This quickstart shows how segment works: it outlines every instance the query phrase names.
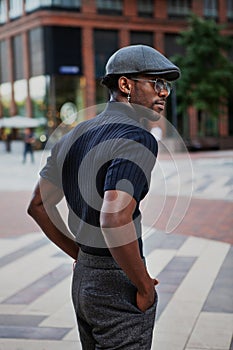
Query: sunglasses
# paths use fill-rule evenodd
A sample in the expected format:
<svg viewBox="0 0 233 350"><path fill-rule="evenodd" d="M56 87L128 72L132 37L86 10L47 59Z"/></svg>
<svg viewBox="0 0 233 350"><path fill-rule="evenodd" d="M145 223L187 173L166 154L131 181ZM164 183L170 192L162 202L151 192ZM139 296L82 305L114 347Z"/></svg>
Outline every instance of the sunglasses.
<svg viewBox="0 0 233 350"><path fill-rule="evenodd" d="M171 82L169 82L163 79L159 78L158 78L155 80L149 80L138 78L130 78L131 80L136 81L141 81L150 82L154 83L154 89L157 93L161 93L162 90L166 90L168 94L169 95L172 89L172 85Z"/></svg>

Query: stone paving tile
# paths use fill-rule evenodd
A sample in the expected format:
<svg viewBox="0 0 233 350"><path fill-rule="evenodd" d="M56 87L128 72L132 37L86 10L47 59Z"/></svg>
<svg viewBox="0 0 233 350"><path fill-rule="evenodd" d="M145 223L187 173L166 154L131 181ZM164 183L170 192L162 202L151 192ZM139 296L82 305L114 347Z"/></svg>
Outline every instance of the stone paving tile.
<svg viewBox="0 0 233 350"><path fill-rule="evenodd" d="M187 237L187 239L183 245L179 250L177 253L178 256L199 256L202 252L203 250L207 248L208 244L208 240L203 238L199 238L191 236L189 237Z"/></svg>
<svg viewBox="0 0 233 350"><path fill-rule="evenodd" d="M21 315L3 314L5 315L0 315L0 325L9 326L38 326L46 317L47 316L28 315Z"/></svg>
<svg viewBox="0 0 233 350"><path fill-rule="evenodd" d="M51 288L57 284L70 274L71 269L70 264L63 264L54 270L50 272L46 275L27 286L23 289L1 302L4 304L28 304L32 302L40 296L45 293Z"/></svg>
<svg viewBox="0 0 233 350"><path fill-rule="evenodd" d="M61 340L70 330L70 328L64 328L46 327L18 326L6 327L8 326L0 326L0 338L22 339L35 339L56 340Z"/></svg>
<svg viewBox="0 0 233 350"><path fill-rule="evenodd" d="M189 347L210 349L213 350L217 349L228 350L230 347L232 336L233 314L229 314L208 312L201 312L199 317L196 323L187 345Z"/></svg>
<svg viewBox="0 0 233 350"><path fill-rule="evenodd" d="M229 202L222 200L212 200L206 199L192 198L184 216L184 208L181 204L180 208L176 208L176 212L175 214L179 223L172 231L172 233L211 239L228 243L233 244L233 202ZM150 197L150 203L147 205L143 220L145 226L153 227L160 231L165 231L170 217L174 215L173 211L177 200L177 197L167 196L163 206L162 213L159 202L163 202L163 199L158 196Z"/></svg>
<svg viewBox="0 0 233 350"><path fill-rule="evenodd" d="M13 261L15 261L26 255L43 246L48 244L49 242L43 238L42 239L35 241L37 242L32 242L32 243L25 246L4 256L0 257L0 267L2 267Z"/></svg>
<svg viewBox="0 0 233 350"><path fill-rule="evenodd" d="M177 289L182 282L186 275L193 265L197 258L187 257L174 257L167 265L158 276L158 279L160 282L156 289L158 293L159 299L157 314L157 320L160 316L175 293Z"/></svg>
<svg viewBox="0 0 233 350"><path fill-rule="evenodd" d="M205 301L212 287L213 283L217 276L221 266L229 250L229 244L221 243L209 240L207 246L201 250L200 254L182 281L159 318L156 324L152 349L171 350L184 350L187 346L188 341L193 331ZM212 340L217 349L218 342L218 335L217 338L213 335ZM212 327L213 334L218 330L219 323ZM231 331L227 330L227 338L231 337ZM209 350L216 350L212 347L205 347ZM228 316L232 317L232 314L225 314ZM205 334L205 329L202 330Z"/></svg>
<svg viewBox="0 0 233 350"><path fill-rule="evenodd" d="M198 185L196 186L195 191L196 193L200 192L200 193L207 188L208 188L211 178L211 176L209 175L204 175L202 179L202 184L198 186Z"/></svg>
<svg viewBox="0 0 233 350"><path fill-rule="evenodd" d="M66 341L75 341L77 345L78 342L80 342L80 339L77 326L75 322L75 326L76 325L63 339L64 343Z"/></svg>
<svg viewBox="0 0 233 350"><path fill-rule="evenodd" d="M179 235L165 234L164 233L157 230L151 230L149 236L145 235L144 253L148 255L155 249L174 249L178 250L184 243L186 241L187 237L183 235Z"/></svg>
<svg viewBox="0 0 233 350"><path fill-rule="evenodd" d="M161 290L159 303L163 312L157 321L159 326L155 333L155 337L163 338L163 343L168 346L157 346L151 350L169 350L169 337L170 333L175 337L170 350L222 350L233 350L233 340L230 345L232 331L227 331L226 335L228 343L223 344L218 348L218 330L232 314L230 304L230 297L232 290L232 279L229 275L232 269L232 249L220 263L219 252L223 258L226 245L219 242L217 246L212 245L212 253L208 252L209 243L204 237L233 244L233 196L233 180L231 175L232 163L232 152L212 152L189 155L193 161L194 173L194 195L191 200L189 209L185 215L182 209L174 214L184 218L170 236L157 231L163 231L176 200L172 193L167 193L167 206L158 221L154 222L155 206L161 200L158 194L154 195L152 205L146 208L151 210L152 226L156 227L157 233L147 236L145 246L148 257L149 267L156 271L160 272L160 278L164 277L163 283L158 286ZM66 313L65 317L59 323L64 306L68 299L62 300L66 292L57 285L52 287L48 284L45 291L38 297L34 293L34 302L24 305L0 304L1 315L0 319L2 326L0 333L5 331L12 335L12 339L0 339L0 350L72 350L81 350L80 344L71 337L70 341L64 341L76 331L76 326ZM12 237L14 244L17 236L27 233L38 232L38 227L25 212L35 183L38 175L40 156L36 153L36 165L28 164L22 166L20 157L13 152L11 155L1 154L1 162L5 165L0 174L0 182L1 198L8 198L0 203L1 218L0 225L0 237ZM2 264L4 270L16 257L19 262L30 245L29 243L19 248L18 259L16 253L16 249L7 250L14 254L6 257L2 248L3 257ZM213 332L207 347L203 347L199 340L200 336L205 340L208 333L202 325L204 320L212 323L209 331ZM174 189L173 182L177 174L169 168L169 164L165 162L168 171L165 175L168 188ZM187 173L183 175L182 191L189 191L192 181L186 167L181 170ZM189 338L195 328L198 347L191 343L180 348L182 340ZM46 313L46 319L44 311L51 295L58 298L50 313ZM51 265L51 271L59 267L61 263L60 259L56 260L60 253L55 254L52 248L50 258L57 262ZM34 290L28 278L26 284L20 288L29 294ZM38 311L34 309L35 303L40 301L44 307ZM180 165L184 165L182 153L176 158L181 160ZM163 328L164 312L168 316ZM37 317L45 318L40 325L36 323L41 319ZM15 338L14 331L21 337L26 339ZM161 155L160 160L166 160L166 155ZM40 247L44 251L48 245ZM31 282L35 280L30 273ZM185 205L188 198L183 198ZM220 271L215 274L220 264ZM43 339L58 339L60 340L44 340ZM205 276L203 281L199 276ZM17 181L14 179L17 172ZM66 282L64 277L61 282ZM14 212L14 220L11 219ZM55 294L49 294L53 290ZM218 317L218 323L214 323ZM9 298L11 293L9 288ZM25 338L29 336L31 340ZM183 235L172 234L178 233Z"/></svg>
<svg viewBox="0 0 233 350"><path fill-rule="evenodd" d="M10 305L10 306L6 304L0 304L0 314L1 316L8 315L16 315L20 313L24 308L26 306L22 305Z"/></svg>
<svg viewBox="0 0 233 350"><path fill-rule="evenodd" d="M41 278L55 269L62 264L61 259L53 258L51 256L55 249L55 245L48 244L34 251L30 254L27 254L20 259L18 259L16 263L13 261L7 265L0 269L0 279L1 283L0 294L0 302L16 294L37 280ZM67 264L68 257L63 261ZM72 271L72 262L70 268Z"/></svg>
<svg viewBox="0 0 233 350"><path fill-rule="evenodd" d="M233 201L232 193L233 189L232 181L233 177L233 158L232 153L230 157L214 159L212 158L206 159L208 158L191 159L188 154L183 156L183 159L172 155L166 159L159 154L158 160L153 171L152 182L152 187L156 194L166 193L172 196L189 195L193 198L197 198Z"/></svg>
<svg viewBox="0 0 233 350"><path fill-rule="evenodd" d="M149 267L157 268L157 261L152 259L159 257L161 268L158 276L160 281L158 288L159 298L159 305L155 330L155 335L164 346L152 348L152 350L183 350L186 348L179 345L192 334L195 318L203 314L203 301L211 297L211 293L218 284L223 282L231 265L232 257L232 248L228 251L229 244L221 243L199 238L173 234L168 235L161 232L153 231L145 237L145 247L147 252ZM71 305L67 306L70 301L70 295L62 294L58 286L49 284L49 273L47 273L44 282L44 291L37 295L33 289L40 279L34 284L27 283L17 294L23 298L23 294L30 295L32 292L34 302L24 305L24 309L16 309L16 314L7 315L6 310L1 317L0 337L4 338L0 342L0 350L47 350L80 349L74 335L69 340L69 334L76 332L76 325L74 319L69 316ZM54 290L54 295L59 301L59 308L55 308L49 313L42 313L36 315L37 308L33 311L36 301L42 300ZM55 263L51 264L51 272L57 270L57 276L62 256L59 250L50 243L37 249L43 257L45 251ZM176 327L187 334L177 332L172 348L170 348L168 336ZM67 273L63 272L67 276L72 274L71 267L65 260L63 264ZM219 350L230 350L231 333L227 331L227 340L230 348L219 348ZM213 338L214 347L204 348L206 350L217 350L218 343ZM163 314L171 315L163 328ZM204 280L199 285L195 282L200 280L200 275L206 276ZM194 343L188 346L187 350L195 349ZM63 276L59 282L62 283L68 277ZM214 314L210 303L208 309ZM231 285L227 284L225 289L229 290ZM219 322L212 330L218 329ZM224 298L219 301L224 306ZM39 316L43 318L42 322L36 323L40 320ZM200 343L197 350L202 350ZM0 304L5 307L11 304ZM226 313L231 317L233 313ZM204 313L211 315L210 311ZM47 252L51 244L51 250ZM30 317L32 317L32 321L30 325ZM176 325L176 317L179 321ZM60 339L60 343L55 341ZM216 272L220 265L218 273ZM29 309L31 314L27 313ZM197 314L199 309L201 313ZM9 265L13 262L9 261ZM184 313L184 317L180 316ZM197 327L196 332L199 332Z"/></svg>
<svg viewBox="0 0 233 350"><path fill-rule="evenodd" d="M1 241L0 250L0 258L1 258L23 248L40 239L43 237L41 233L42 232L31 232L31 234L27 235L22 235L14 238L10 236L10 237L2 239L0 236Z"/></svg>
<svg viewBox="0 0 233 350"><path fill-rule="evenodd" d="M32 185L31 190L21 190L17 190L13 191L11 190L7 190L1 191L1 198L7 198L3 201L0 201L0 210L1 214L0 229L0 237L4 237L6 238L19 236L23 234L29 234L33 232L38 232L38 227L34 221L27 214L27 209L32 193L33 189L35 185ZM0 177L0 183L1 181L1 175ZM13 219L11 218L13 213Z"/></svg>
<svg viewBox="0 0 233 350"><path fill-rule="evenodd" d="M228 186L233 186L233 178L232 178L228 180L225 185Z"/></svg>
<svg viewBox="0 0 233 350"><path fill-rule="evenodd" d="M148 269L148 273L149 272L151 276L155 277L159 276L158 275L174 257L175 256L177 251L172 249L167 250L165 249L158 249L151 251L151 252L147 257L146 261Z"/></svg>
<svg viewBox="0 0 233 350"><path fill-rule="evenodd" d="M73 308L71 312L65 308L64 314L59 316L53 324L47 322L51 317L55 317L64 307L67 303L70 304L70 308L72 308L70 293L71 281L71 271L70 275L54 286L48 289L47 292L41 295L31 303L24 306L20 313L26 315L46 315L47 318L42 322L41 326L45 326L52 327L50 326L69 327L75 324L73 315ZM12 308L12 305L9 307ZM69 323L67 320L68 317Z"/></svg>
<svg viewBox="0 0 233 350"><path fill-rule="evenodd" d="M212 288L209 294L203 307L203 311L219 312L220 313L224 312L227 313L233 313L233 255L233 247L231 247L227 255L215 280Z"/></svg>
<svg viewBox="0 0 233 350"><path fill-rule="evenodd" d="M20 339L0 339L0 350L65 350L63 349L71 350L82 350L82 348L80 343L76 341L68 341L46 340L40 340Z"/></svg>

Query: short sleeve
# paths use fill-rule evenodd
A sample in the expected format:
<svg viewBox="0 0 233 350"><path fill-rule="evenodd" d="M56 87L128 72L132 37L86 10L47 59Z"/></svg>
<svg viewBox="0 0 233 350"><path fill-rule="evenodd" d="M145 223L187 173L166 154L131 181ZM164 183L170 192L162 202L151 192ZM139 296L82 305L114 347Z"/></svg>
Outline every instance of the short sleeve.
<svg viewBox="0 0 233 350"><path fill-rule="evenodd" d="M114 146L113 158L108 168L105 180L104 190L120 190L129 193L138 202L144 198L149 189L151 176L151 172L155 164L158 149L156 140L151 134L145 131L146 132L140 132L134 133L126 138L118 139Z"/></svg>

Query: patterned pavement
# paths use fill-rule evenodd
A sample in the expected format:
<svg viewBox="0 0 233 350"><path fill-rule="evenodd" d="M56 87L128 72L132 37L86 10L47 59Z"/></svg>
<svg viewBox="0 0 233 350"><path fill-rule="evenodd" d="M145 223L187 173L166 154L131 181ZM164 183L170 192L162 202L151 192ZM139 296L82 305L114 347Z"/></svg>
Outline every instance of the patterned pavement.
<svg viewBox="0 0 233 350"><path fill-rule="evenodd" d="M152 180L152 196L145 204L145 214L151 209L144 221L144 247L148 268L152 276L157 276L160 282L158 287L159 303L152 350L233 350L232 334L233 324L233 283L232 274L233 256L232 239L233 171L232 167L233 151L196 154L192 155L191 164L192 172L182 156L178 155L175 164L179 174L182 169L182 174L178 180L171 161L162 155L158 165L167 176L160 177L155 173ZM72 260L61 252L40 233L37 227L26 214L26 207L36 180L41 154L36 153L36 164L21 164L21 153L18 147L8 156L0 149L1 164L5 165L0 172L0 209L2 214L0 224L0 278L1 282L0 297L0 350L48 350L81 349L76 329L76 325L70 297L70 288L72 272ZM168 222L171 216L175 216L175 222ZM223 235L219 234L218 229L225 231Z"/></svg>

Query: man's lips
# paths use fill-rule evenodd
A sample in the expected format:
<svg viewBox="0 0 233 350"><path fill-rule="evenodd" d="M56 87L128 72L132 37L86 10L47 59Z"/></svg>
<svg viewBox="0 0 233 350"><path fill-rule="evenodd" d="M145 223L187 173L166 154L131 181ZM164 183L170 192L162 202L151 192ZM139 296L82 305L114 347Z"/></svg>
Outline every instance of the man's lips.
<svg viewBox="0 0 233 350"><path fill-rule="evenodd" d="M165 101L161 100L157 101L153 104L161 110L164 110L165 106Z"/></svg>

